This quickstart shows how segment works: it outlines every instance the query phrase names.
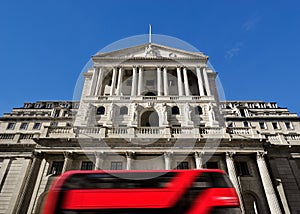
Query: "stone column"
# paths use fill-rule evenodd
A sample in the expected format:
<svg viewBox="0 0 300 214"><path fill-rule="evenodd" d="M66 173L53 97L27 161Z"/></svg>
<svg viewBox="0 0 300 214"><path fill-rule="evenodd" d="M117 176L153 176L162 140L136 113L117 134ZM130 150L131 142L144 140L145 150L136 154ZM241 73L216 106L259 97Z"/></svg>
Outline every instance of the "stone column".
<svg viewBox="0 0 300 214"><path fill-rule="evenodd" d="M92 96L95 94L96 84L98 78L99 68L94 68L93 71L94 71L92 77L90 91L89 93L91 97Z"/></svg>
<svg viewBox="0 0 300 214"><path fill-rule="evenodd" d="M162 94L162 80L161 67L157 67L157 90L158 94L156 95L161 96Z"/></svg>
<svg viewBox="0 0 300 214"><path fill-rule="evenodd" d="M138 81L138 95L140 96L143 91L143 67L140 66L139 68Z"/></svg>
<svg viewBox="0 0 300 214"><path fill-rule="evenodd" d="M116 67L114 67L113 70L112 79L110 91L110 96L114 95L115 86L116 82Z"/></svg>
<svg viewBox="0 0 300 214"><path fill-rule="evenodd" d="M135 96L136 94L136 88L137 76L136 78L137 75L136 66L133 66L133 70L132 83L131 92L131 96Z"/></svg>
<svg viewBox="0 0 300 214"><path fill-rule="evenodd" d="M211 96L211 94L209 82L208 76L205 66L203 69L203 74L205 86L206 91L207 95L207 96Z"/></svg>
<svg viewBox="0 0 300 214"><path fill-rule="evenodd" d="M185 67L184 66L183 71L184 80L185 94L186 96L190 96L189 83L188 83L187 68Z"/></svg>
<svg viewBox="0 0 300 214"><path fill-rule="evenodd" d="M30 168L27 173L28 176L27 177L25 183L24 181L24 186L17 205L16 206L14 212L17 213L23 213L24 207L30 206L29 205L31 196L32 196L33 191L35 184L35 177L38 169L45 155L40 152L33 152L32 158L33 158L31 163Z"/></svg>
<svg viewBox="0 0 300 214"><path fill-rule="evenodd" d="M272 214L280 214L282 213L278 202L274 188L268 170L264 157L265 153L263 152L257 152L257 161L258 167L262 182L263 186L266 196L269 207L270 210Z"/></svg>
<svg viewBox="0 0 300 214"><path fill-rule="evenodd" d="M95 95L97 95L95 96L101 95L102 83L103 72L103 68L100 67L99 70L98 78L97 82Z"/></svg>
<svg viewBox="0 0 300 214"><path fill-rule="evenodd" d="M131 151L127 151L126 154L126 170L131 170L132 168L132 162L134 154L135 153Z"/></svg>
<svg viewBox="0 0 300 214"><path fill-rule="evenodd" d="M177 69L177 77L178 85L177 83L178 87L178 94L179 96L183 96L183 89L182 82L181 71L181 67L178 66Z"/></svg>
<svg viewBox="0 0 300 214"><path fill-rule="evenodd" d="M164 91L164 95L167 96L168 94L168 78L167 73L167 69L166 65L163 69L163 81Z"/></svg>
<svg viewBox="0 0 300 214"><path fill-rule="evenodd" d="M121 66L119 69L118 80L117 84L116 95L119 96L121 95L122 87L122 72L123 74Z"/></svg>
<svg viewBox="0 0 300 214"><path fill-rule="evenodd" d="M172 152L165 152L164 155L165 169L166 170L170 170L171 168L172 156Z"/></svg>
<svg viewBox="0 0 300 214"><path fill-rule="evenodd" d="M204 96L205 95L203 86L203 82L201 72L200 67L196 67L196 71L198 83L199 94L200 96Z"/></svg>
<svg viewBox="0 0 300 214"><path fill-rule="evenodd" d="M74 156L74 153L72 152L64 152L64 163L63 167L62 172L63 173L69 170L70 165L72 164L72 160Z"/></svg>
<svg viewBox="0 0 300 214"><path fill-rule="evenodd" d="M204 152L196 152L194 153L195 161L195 165L196 169L202 169L203 167L203 158Z"/></svg>
<svg viewBox="0 0 300 214"><path fill-rule="evenodd" d="M235 166L234 163L233 154L234 156L235 152L226 152L226 161L228 172L229 177L232 182L232 183L235 188L239 198L240 204L240 208L242 213L244 214L245 212L245 211L242 199L240 187L236 172Z"/></svg>
<svg viewBox="0 0 300 214"><path fill-rule="evenodd" d="M94 153L95 155L95 160L96 158L95 162L95 166L94 170L98 170L102 169L104 160L104 154L105 156L104 152L96 152Z"/></svg>

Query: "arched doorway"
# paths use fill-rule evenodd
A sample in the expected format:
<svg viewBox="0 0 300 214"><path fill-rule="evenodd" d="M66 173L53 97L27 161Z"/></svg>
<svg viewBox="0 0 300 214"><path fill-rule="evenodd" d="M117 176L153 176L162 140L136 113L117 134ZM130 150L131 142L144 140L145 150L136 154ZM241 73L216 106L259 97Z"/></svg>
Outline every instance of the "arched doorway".
<svg viewBox="0 0 300 214"><path fill-rule="evenodd" d="M159 125L159 117L157 112L153 110L149 110L145 112L141 115L141 119L140 123L142 127L158 127Z"/></svg>

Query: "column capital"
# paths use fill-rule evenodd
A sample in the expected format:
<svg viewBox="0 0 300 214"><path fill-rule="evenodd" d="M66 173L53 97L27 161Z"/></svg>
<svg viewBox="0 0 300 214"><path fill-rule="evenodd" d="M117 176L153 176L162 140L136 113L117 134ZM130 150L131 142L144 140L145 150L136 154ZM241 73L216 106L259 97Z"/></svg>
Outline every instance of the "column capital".
<svg viewBox="0 0 300 214"><path fill-rule="evenodd" d="M103 159L105 155L105 153L101 151L102 152L96 151L95 150L94 154L97 159L97 157Z"/></svg>
<svg viewBox="0 0 300 214"><path fill-rule="evenodd" d="M237 153L235 152L226 152L226 158L229 159L233 159L233 156Z"/></svg>
<svg viewBox="0 0 300 214"><path fill-rule="evenodd" d="M135 154L135 152L133 151L127 151L125 152L126 158L133 158Z"/></svg>
<svg viewBox="0 0 300 214"><path fill-rule="evenodd" d="M257 152L257 156L256 154L257 158L258 159L263 159L264 157L267 153L266 151L261 151Z"/></svg>
<svg viewBox="0 0 300 214"><path fill-rule="evenodd" d="M136 65L132 65L133 68L137 68L139 66Z"/></svg>
<svg viewBox="0 0 300 214"><path fill-rule="evenodd" d="M164 152L164 157L166 158L170 158L173 154L173 152Z"/></svg>
<svg viewBox="0 0 300 214"><path fill-rule="evenodd" d="M32 158L41 159L43 159L45 156L46 155L42 152L38 151L33 151L32 156Z"/></svg>
<svg viewBox="0 0 300 214"><path fill-rule="evenodd" d="M181 65L176 65L177 69L178 68L184 67Z"/></svg>
<svg viewBox="0 0 300 214"><path fill-rule="evenodd" d="M63 152L64 157L68 159L73 159L76 154L77 153L71 152Z"/></svg>
<svg viewBox="0 0 300 214"><path fill-rule="evenodd" d="M201 151L202 152L197 152L197 150L194 154L195 157L199 158L203 156L204 156L205 152Z"/></svg>

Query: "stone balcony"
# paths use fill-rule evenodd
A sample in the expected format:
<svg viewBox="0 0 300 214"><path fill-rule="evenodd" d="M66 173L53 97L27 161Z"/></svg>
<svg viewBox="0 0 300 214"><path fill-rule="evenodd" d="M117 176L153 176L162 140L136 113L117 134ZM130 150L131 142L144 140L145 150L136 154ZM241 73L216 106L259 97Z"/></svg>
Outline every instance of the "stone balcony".
<svg viewBox="0 0 300 214"><path fill-rule="evenodd" d="M123 95L125 96L99 96L97 97L93 96L89 96L88 95L87 100L94 100L92 101L98 100L102 102L109 101L141 101L139 102L146 101L146 102L153 101L171 102L180 101L189 101L193 102L202 101L212 101L215 99L211 96L212 97L206 96L199 96L195 95L187 96L180 96L176 95L172 96L173 95L167 96L129 96Z"/></svg>
<svg viewBox="0 0 300 214"><path fill-rule="evenodd" d="M195 139L208 138L213 139L215 138L220 139L224 138L247 139L259 139L262 137L260 135L255 133L252 128L236 127L231 129L229 134L226 132L226 128L214 127L205 127L201 128L197 127L49 127L45 138L113 138L136 138L163 139L179 138L188 139Z"/></svg>

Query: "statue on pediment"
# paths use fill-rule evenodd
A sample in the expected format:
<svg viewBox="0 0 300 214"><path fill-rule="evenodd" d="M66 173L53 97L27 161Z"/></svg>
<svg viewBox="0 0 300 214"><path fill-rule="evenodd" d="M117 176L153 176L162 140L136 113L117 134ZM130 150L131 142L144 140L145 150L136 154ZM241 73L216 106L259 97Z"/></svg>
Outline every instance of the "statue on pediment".
<svg viewBox="0 0 300 214"><path fill-rule="evenodd" d="M145 56L148 57L157 57L161 56L159 50L151 46L153 45L149 44L145 49Z"/></svg>

